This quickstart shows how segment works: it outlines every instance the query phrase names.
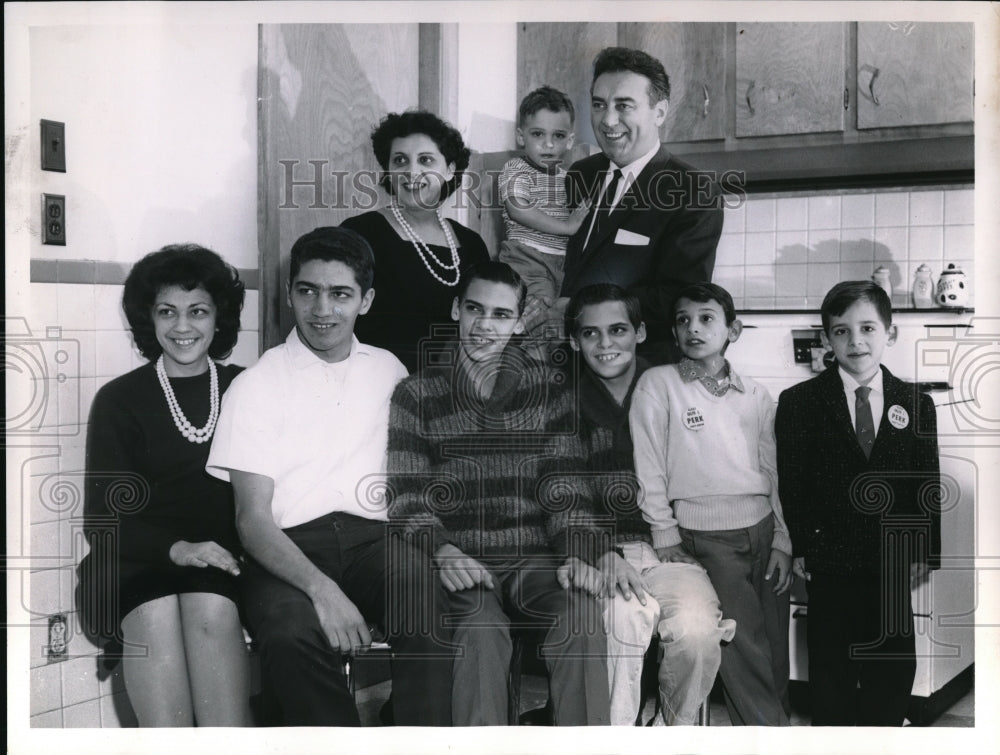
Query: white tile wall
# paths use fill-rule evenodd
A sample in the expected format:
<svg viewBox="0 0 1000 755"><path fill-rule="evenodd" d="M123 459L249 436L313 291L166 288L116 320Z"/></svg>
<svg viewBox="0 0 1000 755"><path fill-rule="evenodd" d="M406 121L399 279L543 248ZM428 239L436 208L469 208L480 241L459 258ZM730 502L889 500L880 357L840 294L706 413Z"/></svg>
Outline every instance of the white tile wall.
<svg viewBox="0 0 1000 755"><path fill-rule="evenodd" d="M894 292L894 306L908 307L913 274L920 263L929 264L936 278L949 262L959 263L968 275L974 258L973 189L965 187L903 190L834 192L828 194L752 196L738 208L726 209L723 233L718 247L716 281L730 290L739 309L817 308L830 285L841 280L868 279L879 264L889 268Z"/></svg>

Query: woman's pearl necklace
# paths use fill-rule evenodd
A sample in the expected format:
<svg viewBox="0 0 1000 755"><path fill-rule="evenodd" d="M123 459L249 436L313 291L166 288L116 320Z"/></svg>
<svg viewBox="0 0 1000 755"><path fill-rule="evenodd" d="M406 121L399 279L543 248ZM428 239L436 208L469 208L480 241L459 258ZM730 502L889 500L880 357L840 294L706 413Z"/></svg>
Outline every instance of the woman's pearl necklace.
<svg viewBox="0 0 1000 755"><path fill-rule="evenodd" d="M451 265L444 263L437 259L428 246L412 228L403 215L397 203L394 201L389 205L393 215L404 232L417 251L427 270L433 277L446 286L456 286L460 279L460 261L455 240L449 226L438 209L437 218L446 239L451 255ZM454 273L454 280L447 280L436 272L432 266L431 261L444 271Z"/></svg>
<svg viewBox="0 0 1000 755"><path fill-rule="evenodd" d="M206 425L202 428L195 428L188 420L184 414L176 398L166 372L164 364L164 357L162 353L156 363L156 373L176 427L188 441L199 444L204 443L211 439L218 419L220 406L218 378L216 365L212 359L208 359L210 378L210 413Z"/></svg>

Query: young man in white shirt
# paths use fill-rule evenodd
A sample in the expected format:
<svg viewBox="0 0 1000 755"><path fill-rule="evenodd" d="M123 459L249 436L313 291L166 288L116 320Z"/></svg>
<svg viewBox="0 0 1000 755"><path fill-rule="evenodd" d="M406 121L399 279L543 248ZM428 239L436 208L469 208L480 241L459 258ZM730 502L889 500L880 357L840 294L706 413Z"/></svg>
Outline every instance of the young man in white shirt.
<svg viewBox="0 0 1000 755"><path fill-rule="evenodd" d="M351 726L360 722L343 675L342 656L369 647L376 627L383 628L393 647L393 716L397 725L451 725L451 657L445 646L450 637L438 621L444 593L438 580L431 578L429 559L401 543L387 526L383 484L390 394L407 372L390 352L359 343L353 334L355 319L367 311L374 297L372 253L362 236L342 228L319 228L299 238L292 247L288 297L297 324L284 343L268 351L230 387L223 404L208 463L210 474L232 481L235 493L238 531L249 558L243 576L244 611L260 650L264 688L273 696L285 725Z"/></svg>

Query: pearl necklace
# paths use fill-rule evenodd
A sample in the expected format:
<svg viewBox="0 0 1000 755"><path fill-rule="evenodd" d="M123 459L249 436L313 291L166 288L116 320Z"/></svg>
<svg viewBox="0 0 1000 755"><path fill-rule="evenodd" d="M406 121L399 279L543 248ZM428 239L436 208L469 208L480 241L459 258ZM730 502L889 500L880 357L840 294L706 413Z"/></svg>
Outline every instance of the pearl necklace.
<svg viewBox="0 0 1000 755"><path fill-rule="evenodd" d="M184 414L176 398L165 369L162 353L156 363L156 373L176 427L189 442L201 444L211 439L218 419L220 406L218 378L216 365L212 359L208 360L210 376L210 413L206 425L202 428L195 428L188 420Z"/></svg>
<svg viewBox="0 0 1000 755"><path fill-rule="evenodd" d="M455 240L449 227L438 209L437 218L446 239L451 255L451 264L444 263L437 259L428 246L412 228L403 215L397 203L393 201L390 205L393 216L417 251L427 270L433 277L446 286L456 286L460 279L460 261ZM431 261L446 272L454 272L454 280L447 280L436 272L432 266Z"/></svg>

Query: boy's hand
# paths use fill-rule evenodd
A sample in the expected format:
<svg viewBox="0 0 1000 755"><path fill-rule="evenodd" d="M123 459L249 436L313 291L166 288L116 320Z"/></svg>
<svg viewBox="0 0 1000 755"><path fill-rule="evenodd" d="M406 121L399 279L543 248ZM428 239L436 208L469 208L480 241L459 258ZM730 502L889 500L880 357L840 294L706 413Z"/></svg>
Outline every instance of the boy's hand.
<svg viewBox="0 0 1000 755"><path fill-rule="evenodd" d="M624 559L615 552L608 552L599 560L598 565L603 575L604 587L604 595L609 598L613 597L616 589L621 593L625 600L630 600L633 593L642 605L646 605L645 595L648 591L648 587L637 571Z"/></svg>
<svg viewBox="0 0 1000 755"><path fill-rule="evenodd" d="M688 563L699 566L701 565L697 560L685 550L682 544L677 545L657 548L655 549L657 556L661 562L666 563L677 562Z"/></svg>
<svg viewBox="0 0 1000 755"><path fill-rule="evenodd" d="M570 235L574 234L579 230L590 211L592 202L588 199L583 202L580 206L572 210L566 222L569 230Z"/></svg>
<svg viewBox="0 0 1000 755"><path fill-rule="evenodd" d="M912 590L926 582L929 578L931 571L928 564L924 562L915 562L910 564L910 589Z"/></svg>
<svg viewBox="0 0 1000 755"><path fill-rule="evenodd" d="M447 544L438 549L434 557L439 570L440 579L448 591L455 592L472 588L481 584L491 590L494 586L491 573L481 563L465 554L454 545Z"/></svg>
<svg viewBox="0 0 1000 755"><path fill-rule="evenodd" d="M809 581L812 578L805 568L805 557L795 557L792 562L792 567L793 573L805 581Z"/></svg>
<svg viewBox="0 0 1000 755"><path fill-rule="evenodd" d="M596 597L601 597L604 588L602 575L600 571L576 557L570 557L557 570L557 581L564 590L573 587L583 590Z"/></svg>
<svg viewBox="0 0 1000 755"><path fill-rule="evenodd" d="M370 646L372 640L367 623L355 605L332 580L327 580L318 592L310 595L321 626L332 648L346 654L365 649Z"/></svg>
<svg viewBox="0 0 1000 755"><path fill-rule="evenodd" d="M526 299L524 310L521 317L525 329L530 331L539 322L544 318L546 313L551 305L551 301L541 298L528 295Z"/></svg>
<svg viewBox="0 0 1000 755"><path fill-rule="evenodd" d="M783 552L776 549L772 549L770 555L765 574L765 580L770 580L772 576L777 571L776 578L773 589L774 594L781 594L788 590L792 581L791 556Z"/></svg>

